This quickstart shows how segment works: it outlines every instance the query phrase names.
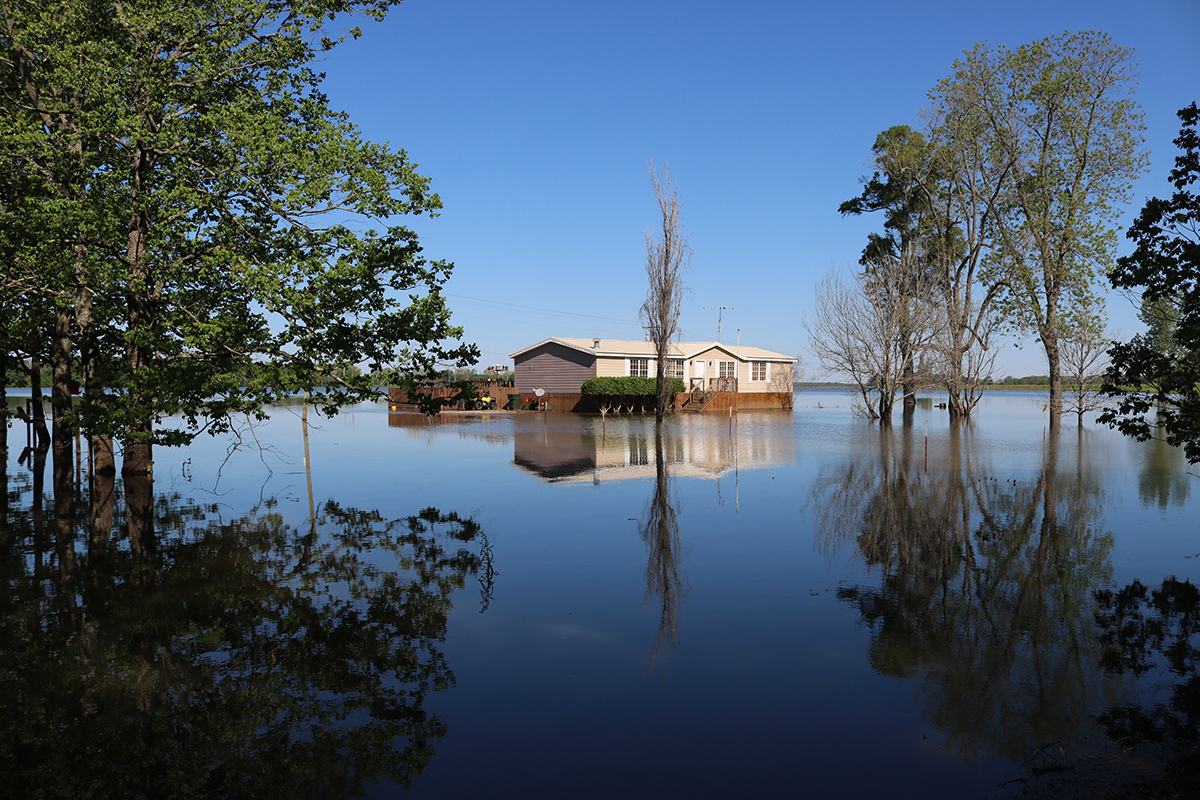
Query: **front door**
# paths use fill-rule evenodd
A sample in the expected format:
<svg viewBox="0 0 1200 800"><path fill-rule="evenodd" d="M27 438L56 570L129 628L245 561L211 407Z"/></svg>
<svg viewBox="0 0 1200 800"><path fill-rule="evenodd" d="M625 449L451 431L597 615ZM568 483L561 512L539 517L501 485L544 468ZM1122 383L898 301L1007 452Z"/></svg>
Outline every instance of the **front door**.
<svg viewBox="0 0 1200 800"><path fill-rule="evenodd" d="M694 376L692 382L692 388L698 388L703 390L705 383L705 374L706 364L704 360L698 359L694 361Z"/></svg>

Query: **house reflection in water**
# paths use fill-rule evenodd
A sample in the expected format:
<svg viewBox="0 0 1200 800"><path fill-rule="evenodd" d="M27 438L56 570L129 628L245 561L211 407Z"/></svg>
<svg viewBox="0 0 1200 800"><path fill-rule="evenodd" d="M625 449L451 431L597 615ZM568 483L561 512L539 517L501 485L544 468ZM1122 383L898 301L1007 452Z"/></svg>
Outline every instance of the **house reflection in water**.
<svg viewBox="0 0 1200 800"><path fill-rule="evenodd" d="M549 482L601 482L607 480L655 477L655 426L653 417L610 417L607 421L594 417L554 415L514 419L514 466ZM737 469L752 469L790 461L794 456L793 419L790 415L772 412L750 412L733 422L692 415L678 415L663 426L663 451L674 477L718 478Z"/></svg>

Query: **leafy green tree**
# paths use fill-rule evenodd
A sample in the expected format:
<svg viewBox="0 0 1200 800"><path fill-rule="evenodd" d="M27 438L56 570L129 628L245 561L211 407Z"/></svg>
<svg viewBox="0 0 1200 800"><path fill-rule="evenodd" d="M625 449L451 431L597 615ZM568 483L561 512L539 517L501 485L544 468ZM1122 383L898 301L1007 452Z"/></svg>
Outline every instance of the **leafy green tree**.
<svg viewBox="0 0 1200 800"><path fill-rule="evenodd" d="M1093 299L1096 270L1113 262L1116 239L1114 225L1120 204L1129 201L1131 181L1146 168L1147 157L1142 147L1142 114L1130 97L1136 72L1132 51L1115 45L1105 33L1083 32L1047 38L1012 50L977 45L954 64L954 74L937 85L933 95L945 103L971 110L975 120L981 173L996 190L996 232L989 263L1006 286L1006 317L1016 329L1035 333L1045 350L1050 380L1052 422L1057 424L1063 409L1059 339L1071 326L1070 316Z"/></svg>
<svg viewBox="0 0 1200 800"><path fill-rule="evenodd" d="M1137 244L1133 253L1119 259L1109 278L1115 288L1142 290L1142 319L1148 323L1150 331L1114 346L1110 352L1112 363L1106 375L1105 390L1118 398L1117 407L1103 414L1101 420L1143 441L1160 428L1169 443L1183 446L1190 463L1200 462L1200 195L1194 187L1200 176L1200 136L1197 131L1200 115L1195 102L1178 112L1183 125L1175 144L1181 149L1169 178L1176 192L1168 199L1150 198L1126 236ZM1152 408L1157 409L1154 418L1146 417Z"/></svg>
<svg viewBox="0 0 1200 800"><path fill-rule="evenodd" d="M79 423L91 434L112 434L124 440L125 470L143 471L150 466L152 444L183 444L202 430L222 430L235 412L255 413L265 401L332 382L336 387L315 397L326 411L371 393L371 373L422 374L440 362L463 366L478 357L475 347L451 342L459 337L440 292L452 265L424 259L415 232L386 220L409 214L436 214L442 203L404 152L366 141L345 115L330 108L312 62L342 41L328 30L348 13L382 18L396 0L319 0L315 2L226 0L170 6L140 1L111 6L76 0L0 6L6 33L0 35L0 70L10 78L0 90L8 111L0 128L4 152L31 184L29 196L49 201L22 203L5 214L4 223L42 232L17 250L13 260L42 287L38 302L54 311L51 357L56 418L64 432ZM86 387L84 403L74 412L67 387L75 374ZM180 427L163 428L158 421L170 414L185 420Z"/></svg>
<svg viewBox="0 0 1200 800"><path fill-rule="evenodd" d="M904 283L922 286L932 283L935 277L930 270L927 246L937 241L934 203L937 192L932 149L922 133L903 124L886 129L878 135L872 150L876 170L870 179L865 179L862 194L843 203L838 208L843 215L882 211L884 215L884 234L870 233L859 262L868 274L876 273L881 263L897 265L905 271ZM897 332L903 370L900 380L905 412L916 409L916 378L917 340L924 338L923 331L916 329L916 320L923 316L920 309L911 307L920 301L916 295L897 298Z"/></svg>
<svg viewBox="0 0 1200 800"><path fill-rule="evenodd" d="M1001 288L993 277L985 285L983 261L995 223L995 202L999 191L987 178L1003 181L1005 174L991 175L980 158L977 110L935 95L935 104L927 113L924 133L903 125L890 127L878 136L873 150L876 173L865 183L861 196L841 205L842 214L884 211L884 234L871 234L860 261L869 271L879 258L906 254L912 273L909 284L925 288L939 310L938 334L919 358L943 376L951 417L969 416L977 403L994 361L990 337L993 326L993 307ZM916 358L912 358L902 384L906 411L915 407ZM919 333L909 324L903 326L901 345L910 350ZM915 308L908 316L920 316Z"/></svg>

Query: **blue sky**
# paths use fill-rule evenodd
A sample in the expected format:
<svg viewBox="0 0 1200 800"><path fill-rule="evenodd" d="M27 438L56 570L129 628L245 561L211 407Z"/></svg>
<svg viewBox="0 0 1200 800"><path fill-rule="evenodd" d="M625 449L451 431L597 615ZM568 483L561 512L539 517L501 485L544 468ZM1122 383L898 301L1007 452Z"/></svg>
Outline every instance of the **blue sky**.
<svg viewBox="0 0 1200 800"><path fill-rule="evenodd" d="M483 351L482 364L511 364L506 354L549 336L642 338L636 311L645 297L645 231L658 222L646 161L667 162L681 194L683 223L694 250L682 320L684 340L715 339L718 315L704 306L740 307L723 315L721 337L798 356L814 369L800 315L812 305L814 286L832 267L851 268L869 231L881 227L881 219L840 217L838 204L856 195L876 133L896 123L917 126L930 89L950 72L954 59L978 42L1013 47L1063 31L1100 30L1136 52L1141 78L1135 97L1144 109L1152 169L1135 187L1135 201L1123 214L1122 233L1148 196L1166 194L1179 125L1174 111L1200 98L1200 3L1196 0L970 3L927 0L902 4L855 0L840 3L508 0L408 0L382 23L362 22L363 38L343 44L321 64L331 105L348 112L367 138L405 149L444 201L440 217L406 221L420 233L427 257L455 262L446 293L456 321ZM1006 345L997 362L998 374L1043 374L1045 357L1035 344ZM1110 325L1128 337L1140 327L1129 301L1115 295L1109 299Z"/></svg>

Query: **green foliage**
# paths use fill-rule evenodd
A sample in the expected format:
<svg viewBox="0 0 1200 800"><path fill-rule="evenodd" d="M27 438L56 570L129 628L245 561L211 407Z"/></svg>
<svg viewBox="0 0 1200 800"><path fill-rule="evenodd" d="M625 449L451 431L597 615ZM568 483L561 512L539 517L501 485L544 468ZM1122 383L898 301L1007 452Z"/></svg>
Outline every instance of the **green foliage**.
<svg viewBox="0 0 1200 800"><path fill-rule="evenodd" d="M653 396L656 392L657 384L654 378L631 376L623 377L603 377L587 379L581 384L581 393L586 396L611 397L630 397ZM683 380L678 378L668 378L670 392L676 394L687 391Z"/></svg>
<svg viewBox="0 0 1200 800"><path fill-rule="evenodd" d="M1169 443L1184 446L1189 462L1200 463L1200 195L1194 187L1200 179L1200 111L1195 102L1177 113L1184 124L1175 144L1181 149L1169 178L1175 190L1169 199L1150 198L1126 236L1137 244L1133 253L1120 259L1108 278L1117 289L1141 288L1143 320L1149 323L1149 331L1110 349L1111 365L1106 375L1106 391L1118 398L1118 405L1101 416L1101 420L1142 441L1150 437L1155 429L1161 429ZM1146 417L1153 407L1155 416Z"/></svg>
<svg viewBox="0 0 1200 800"><path fill-rule="evenodd" d="M478 349L462 343L441 294L453 265L424 257L415 232L392 221L395 217L438 213L442 203L404 151L366 141L344 114L329 107L314 62L342 39L327 32L349 13L382 18L394 0L320 0L316 2L223 0L201 5L136 2L109 5L65 0L50 3L5 5L0 54L0 144L15 169L0 184L0 257L4 264L4 305L47 334L55 324L68 333L55 375L87 385L78 420L87 431L113 433L131 443L183 444L201 430L222 430L234 413L256 413L266 401L325 386L316 401L324 412L373 394L373 386L476 361ZM12 325L0 330L5 352L19 351ZM167 414L185 420L176 430L154 427Z"/></svg>
<svg viewBox="0 0 1200 800"><path fill-rule="evenodd" d="M1049 376L1041 375L1033 375L1029 376L1021 377L1008 376L994 382L995 385L1008 386L1048 386L1050 382Z"/></svg>
<svg viewBox="0 0 1200 800"><path fill-rule="evenodd" d="M869 179L863 178L864 186L860 195L841 204L838 211L844 216L883 211L885 234L870 233L859 262L865 267L884 257L897 258L906 248L917 247L926 252L940 239L945 222L935 205L939 194L936 150L923 134L906 125L896 125L878 134L871 151L876 170Z"/></svg>
<svg viewBox="0 0 1200 800"><path fill-rule="evenodd" d="M6 371L4 378L4 382L6 386L15 387L29 387L31 383L28 371L10 363Z"/></svg>
<svg viewBox="0 0 1200 800"><path fill-rule="evenodd" d="M1004 287L1000 309L1011 328L1037 335L1045 349L1051 382L1051 412L1056 416L1062 409L1059 338L1080 325L1078 317L1094 304L1096 272L1113 263L1119 207L1130 199L1132 181L1146 169L1142 115L1131 95L1137 73L1132 51L1114 44L1106 34L1087 31L1048 37L1013 49L977 45L955 63L953 75L939 83L931 94L938 117L946 121L939 137L955 143L960 156L954 163L987 202L970 221L987 226L986 281Z"/></svg>

